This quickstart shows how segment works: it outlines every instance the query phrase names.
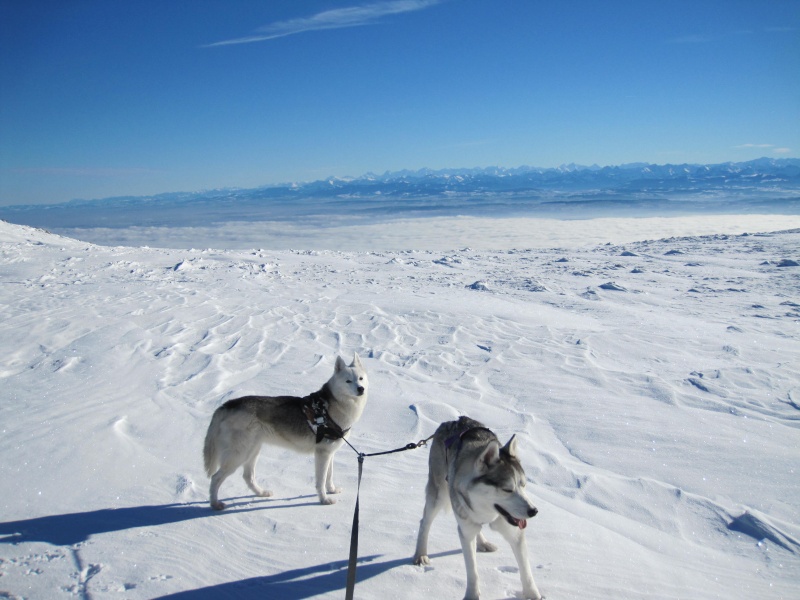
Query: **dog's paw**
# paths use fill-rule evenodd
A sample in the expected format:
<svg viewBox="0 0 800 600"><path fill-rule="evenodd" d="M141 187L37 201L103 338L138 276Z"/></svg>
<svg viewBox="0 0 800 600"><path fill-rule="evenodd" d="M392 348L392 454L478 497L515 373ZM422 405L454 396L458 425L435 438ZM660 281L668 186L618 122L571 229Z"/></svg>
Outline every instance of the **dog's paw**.
<svg viewBox="0 0 800 600"><path fill-rule="evenodd" d="M328 494L339 494L343 492L343 488L339 487L334 487L326 490Z"/></svg>
<svg viewBox="0 0 800 600"><path fill-rule="evenodd" d="M336 503L336 500L332 498L325 496L327 497L321 497L319 502L323 505L331 505Z"/></svg>
<svg viewBox="0 0 800 600"><path fill-rule="evenodd" d="M498 546L487 541L482 543L478 543L476 548L478 552L486 552L484 553L494 552L498 550Z"/></svg>
<svg viewBox="0 0 800 600"><path fill-rule="evenodd" d="M430 560L428 556L426 555L423 555L419 556L415 556L413 560L413 564L419 566L429 566L430 564Z"/></svg>
<svg viewBox="0 0 800 600"><path fill-rule="evenodd" d="M222 502L220 501L216 501L218 502L211 502L210 505L213 510L220 511L224 509L225 509L226 505Z"/></svg>
<svg viewBox="0 0 800 600"><path fill-rule="evenodd" d="M268 490L262 490L255 494L259 497L264 497L266 498L271 497L274 495L272 491Z"/></svg>

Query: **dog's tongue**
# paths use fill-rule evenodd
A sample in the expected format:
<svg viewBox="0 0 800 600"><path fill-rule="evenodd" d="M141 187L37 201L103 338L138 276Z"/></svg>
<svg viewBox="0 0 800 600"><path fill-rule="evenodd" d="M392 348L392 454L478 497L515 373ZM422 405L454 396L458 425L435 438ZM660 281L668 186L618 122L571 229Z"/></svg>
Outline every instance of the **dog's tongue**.
<svg viewBox="0 0 800 600"><path fill-rule="evenodd" d="M518 523L518 526L521 530L526 528L527 524L527 520L525 519L519 519L517 525Z"/></svg>

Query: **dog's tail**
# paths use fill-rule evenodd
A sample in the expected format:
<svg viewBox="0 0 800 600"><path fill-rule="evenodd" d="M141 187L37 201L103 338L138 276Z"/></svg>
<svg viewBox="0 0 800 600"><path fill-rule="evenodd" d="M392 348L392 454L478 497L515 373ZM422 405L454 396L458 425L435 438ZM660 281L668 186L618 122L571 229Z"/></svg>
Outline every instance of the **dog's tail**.
<svg viewBox="0 0 800 600"><path fill-rule="evenodd" d="M209 476L213 475L217 470L219 466L219 459L217 446L216 442L218 437L221 418L220 410L218 408L214 413L205 437L203 452L205 470Z"/></svg>

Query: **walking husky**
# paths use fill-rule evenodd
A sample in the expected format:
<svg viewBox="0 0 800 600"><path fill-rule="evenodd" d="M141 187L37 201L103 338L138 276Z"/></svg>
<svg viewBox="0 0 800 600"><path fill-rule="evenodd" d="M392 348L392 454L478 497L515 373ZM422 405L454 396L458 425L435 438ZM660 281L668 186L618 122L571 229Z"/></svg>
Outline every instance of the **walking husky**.
<svg viewBox="0 0 800 600"><path fill-rule="evenodd" d="M341 492L332 481L332 457L343 443L343 439L360 417L367 400L368 378L359 357L356 353L350 367L338 356L336 360L333 375L320 390L303 398L288 396L269 397L249 396L227 401L214 412L205 438L204 449L205 468L210 478L210 506L220 511L226 507L218 498L218 491L223 481L243 465L243 477L249 488L258 496L269 497L273 493L258 487L254 477L255 466L262 444L282 446L300 452L315 454L316 489L321 504L332 504L336 501L327 495Z"/></svg>
<svg viewBox="0 0 800 600"><path fill-rule="evenodd" d="M457 421L444 422L435 432L429 455L429 476L426 488L426 500L414 557L414 565L430 565L427 546L431 524L438 512L449 505L454 509L467 572L467 585L465 600L479 599L479 582L476 561L476 550L488 553L498 548L487 541L480 530L484 524L501 533L511 546L518 564L525 599L542 599L532 576L524 532L528 519L538 513L525 494L526 477L516 453L516 440L514 436L502 448L496 435L479 422L463 416Z"/></svg>

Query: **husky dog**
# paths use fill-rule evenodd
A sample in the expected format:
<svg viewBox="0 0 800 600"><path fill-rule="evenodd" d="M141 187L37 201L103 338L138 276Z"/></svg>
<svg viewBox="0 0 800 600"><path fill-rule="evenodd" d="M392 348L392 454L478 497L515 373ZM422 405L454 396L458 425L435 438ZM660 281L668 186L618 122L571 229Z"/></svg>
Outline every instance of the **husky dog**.
<svg viewBox="0 0 800 600"><path fill-rule="evenodd" d="M438 512L449 505L454 509L467 572L467 585L465 600L479 599L479 583L475 551L491 552L498 548L486 540L481 531L484 524L501 533L511 546L518 564L525 599L542 600L532 575L524 532L528 518L535 516L538 511L530 502L525 493L526 477L516 453L516 440L514 436L502 447L496 435L479 422L463 416L457 421L444 422L435 432L429 455L429 476L426 488L426 500L413 561L417 565L430 565L427 546L431 524Z"/></svg>
<svg viewBox="0 0 800 600"><path fill-rule="evenodd" d="M258 496L269 497L273 493L259 487L255 480L255 466L262 444L282 446L299 452L315 454L316 489L321 504L332 504L336 501L327 495L342 492L332 481L332 457L343 443L343 439L360 417L367 400L368 378L357 353L349 367L341 357L337 357L333 375L320 390L303 398L290 396L267 397L249 396L227 401L214 412L205 438L204 449L204 465L210 479L210 506L217 511L226 508L218 499L218 491L223 481L243 465L243 477L249 488Z"/></svg>

